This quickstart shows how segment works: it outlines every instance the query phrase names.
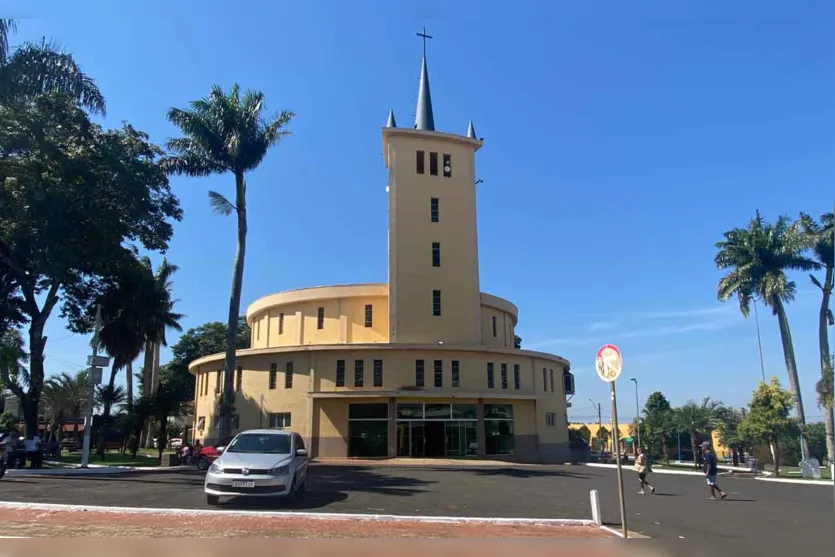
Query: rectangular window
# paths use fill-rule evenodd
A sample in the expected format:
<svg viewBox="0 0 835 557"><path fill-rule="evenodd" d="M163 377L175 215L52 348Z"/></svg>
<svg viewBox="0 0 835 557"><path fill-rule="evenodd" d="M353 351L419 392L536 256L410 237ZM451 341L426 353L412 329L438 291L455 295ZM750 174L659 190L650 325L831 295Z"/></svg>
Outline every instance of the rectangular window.
<svg viewBox="0 0 835 557"><path fill-rule="evenodd" d="M365 324L364 322L365 327L369 328L373 326L373 307L370 303L365 306Z"/></svg>
<svg viewBox="0 0 835 557"><path fill-rule="evenodd" d="M437 389L443 387L443 364L442 360L434 360L434 385Z"/></svg>
<svg viewBox="0 0 835 557"><path fill-rule="evenodd" d="M431 222L435 222L435 223L439 222L439 198L431 198L430 214L431 218Z"/></svg>
<svg viewBox="0 0 835 557"><path fill-rule="evenodd" d="M236 372L236 383L235 390L236 392L240 392L242 388L242 378L243 370L242 366L238 366Z"/></svg>
<svg viewBox="0 0 835 557"><path fill-rule="evenodd" d="M424 360L416 360L415 365L415 386L421 388L425 386Z"/></svg>
<svg viewBox="0 0 835 557"><path fill-rule="evenodd" d="M222 378L222 370L217 370L216 379L216 394L218 394L221 392Z"/></svg>
<svg viewBox="0 0 835 557"><path fill-rule="evenodd" d="M487 365L487 388L490 389L494 388L494 364L490 361Z"/></svg>
<svg viewBox="0 0 835 557"><path fill-rule="evenodd" d="M375 359L373 362L373 381L374 387L383 387L383 361L379 359Z"/></svg>
<svg viewBox="0 0 835 557"><path fill-rule="evenodd" d="M268 414L270 428L291 428L291 413L287 412L281 413L272 413Z"/></svg>
<svg viewBox="0 0 835 557"><path fill-rule="evenodd" d="M293 362L287 362L285 372L285 389L290 389L293 385Z"/></svg>
<svg viewBox="0 0 835 557"><path fill-rule="evenodd" d="M501 364L501 388L503 389L507 389L508 387L508 381L507 364L502 363L504 364Z"/></svg>
<svg viewBox="0 0 835 557"><path fill-rule="evenodd" d="M438 153L430 152L429 158L430 162L430 175L437 176L438 174Z"/></svg>
<svg viewBox="0 0 835 557"><path fill-rule="evenodd" d="M417 174L425 174L425 151L416 151L416 168Z"/></svg>
<svg viewBox="0 0 835 557"><path fill-rule="evenodd" d="M345 360L337 360L336 375L336 387L345 387Z"/></svg>
<svg viewBox="0 0 835 557"><path fill-rule="evenodd" d="M269 382L268 386L270 390L276 389L277 385L277 363L271 363L269 373Z"/></svg>
<svg viewBox="0 0 835 557"><path fill-rule="evenodd" d="M362 388L364 384L364 360L355 360L355 368L354 387Z"/></svg>
<svg viewBox="0 0 835 557"><path fill-rule="evenodd" d="M256 340L260 340L260 319L256 324Z"/></svg>
<svg viewBox="0 0 835 557"><path fill-rule="evenodd" d="M280 313L279 314L278 333L279 335L283 335L284 331L284 312Z"/></svg>
<svg viewBox="0 0 835 557"><path fill-rule="evenodd" d="M441 316L441 290L433 290L433 296L432 300L433 310L433 316Z"/></svg>
<svg viewBox="0 0 835 557"><path fill-rule="evenodd" d="M497 320L496 316L492 316L492 334L494 338L497 337Z"/></svg>
<svg viewBox="0 0 835 557"><path fill-rule="evenodd" d="M452 176L451 159L451 155L447 154L443 154L443 176L448 178Z"/></svg>
<svg viewBox="0 0 835 557"><path fill-rule="evenodd" d="M556 414L552 412L547 412L545 416L546 420L546 426L551 427L555 427L556 425Z"/></svg>
<svg viewBox="0 0 835 557"><path fill-rule="evenodd" d="M440 258L440 242L432 242L432 267L441 267Z"/></svg>
<svg viewBox="0 0 835 557"><path fill-rule="evenodd" d="M487 455L502 454L514 454L515 446L513 411L513 406L509 404L484 404L484 411L485 445L485 451Z"/></svg>
<svg viewBox="0 0 835 557"><path fill-rule="evenodd" d="M460 361L453 360L451 365L452 369L451 374L452 372L452 387L457 389L460 385Z"/></svg>
<svg viewBox="0 0 835 557"><path fill-rule="evenodd" d="M554 393L554 373L553 369L549 369L550 385L550 391Z"/></svg>
<svg viewBox="0 0 835 557"><path fill-rule="evenodd" d="M206 419L205 416L201 416L203 417L198 417L196 428L199 431L203 431L205 428L205 423Z"/></svg>
<svg viewBox="0 0 835 557"><path fill-rule="evenodd" d="M516 364L515 363L513 372L514 374L514 388L515 390L519 390L521 388L520 383L521 382L520 375L520 365Z"/></svg>
<svg viewBox="0 0 835 557"><path fill-rule="evenodd" d="M542 370L543 384L543 388L544 392L548 392L548 383L547 368L543 368Z"/></svg>
<svg viewBox="0 0 835 557"><path fill-rule="evenodd" d="M317 329L321 330L324 326L324 307L319 307L317 311Z"/></svg>

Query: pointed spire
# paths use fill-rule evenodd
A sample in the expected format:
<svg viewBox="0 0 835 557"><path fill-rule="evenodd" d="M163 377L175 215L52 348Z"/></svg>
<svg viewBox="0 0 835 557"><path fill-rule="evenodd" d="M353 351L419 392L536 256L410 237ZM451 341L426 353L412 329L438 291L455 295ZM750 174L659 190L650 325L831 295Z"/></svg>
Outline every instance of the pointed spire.
<svg viewBox="0 0 835 557"><path fill-rule="evenodd" d="M385 128L397 128L396 123L394 115L393 110L390 110L387 121Z"/></svg>
<svg viewBox="0 0 835 557"><path fill-rule="evenodd" d="M426 57L422 57L422 64L414 128L420 130L435 131L433 114Z"/></svg>
<svg viewBox="0 0 835 557"><path fill-rule="evenodd" d="M477 138L473 123L474 122L470 121L469 124L467 131L467 137L471 139L477 139Z"/></svg>

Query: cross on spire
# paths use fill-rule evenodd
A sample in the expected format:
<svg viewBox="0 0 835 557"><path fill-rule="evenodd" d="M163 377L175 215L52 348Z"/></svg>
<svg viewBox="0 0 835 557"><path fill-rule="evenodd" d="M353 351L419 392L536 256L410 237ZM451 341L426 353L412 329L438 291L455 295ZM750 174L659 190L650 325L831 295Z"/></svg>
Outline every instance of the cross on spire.
<svg viewBox="0 0 835 557"><path fill-rule="evenodd" d="M426 40L428 39L432 39L433 37L427 34L426 33L426 29L424 25L422 32L420 32L416 33L417 36L422 37L423 41L423 55L425 58L426 54Z"/></svg>

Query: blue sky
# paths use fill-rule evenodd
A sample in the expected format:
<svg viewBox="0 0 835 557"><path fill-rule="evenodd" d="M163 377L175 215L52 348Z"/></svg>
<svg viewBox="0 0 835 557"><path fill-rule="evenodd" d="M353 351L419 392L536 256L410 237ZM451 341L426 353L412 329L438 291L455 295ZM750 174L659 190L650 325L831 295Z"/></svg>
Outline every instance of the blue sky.
<svg viewBox="0 0 835 557"><path fill-rule="evenodd" d="M741 318L735 305L716 302L715 244L725 229L745 224L758 208L767 216L832 210L835 139L835 51L831 48L835 6L822 0L793 3L775 0L648 2L530 0L514 4L467 1L260 2L41 2L23 12L0 0L0 13L24 17L16 41L49 37L72 52L108 98L107 126L127 120L161 144L176 131L163 119L166 109L205 95L213 83L262 89L272 110L295 110L292 133L249 178L250 229L242 309L261 295L298 286L386 281L387 207L380 130L391 107L402 126L413 119L421 50L416 31L425 24L434 38L427 47L437 129L462 134L471 118L486 143L477 158L481 290L511 299L520 307L519 333L528 347L568 357L578 380L571 419L592 419L591 398L607 405L608 389L593 372L594 351L604 342L618 343L625 356L624 377L639 377L642 397L661 389L675 403L710 396L738 406L746 402L760 375L754 320ZM174 284L186 328L225 318L234 249L234 220L212 214L205 191L232 192L232 179L225 177L171 180L185 212L167 256L181 267ZM788 308L809 418L820 419L813 388L819 373L816 348L818 296L806 276L797 276L799 299ZM89 339L70 335L56 315L49 321L48 373L79 369L85 361ZM775 318L760 311L766 372L787 383ZM627 419L635 414L632 385L622 380L620 411Z"/></svg>

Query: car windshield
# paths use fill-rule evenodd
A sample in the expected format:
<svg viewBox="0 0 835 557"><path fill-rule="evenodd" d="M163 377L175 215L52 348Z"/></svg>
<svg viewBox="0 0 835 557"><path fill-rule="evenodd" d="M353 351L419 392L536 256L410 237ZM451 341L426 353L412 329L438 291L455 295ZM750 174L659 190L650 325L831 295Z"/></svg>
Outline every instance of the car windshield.
<svg viewBox="0 0 835 557"><path fill-rule="evenodd" d="M227 453L255 453L278 454L290 454L290 437L286 435L270 434L241 434L232 442L226 450Z"/></svg>

